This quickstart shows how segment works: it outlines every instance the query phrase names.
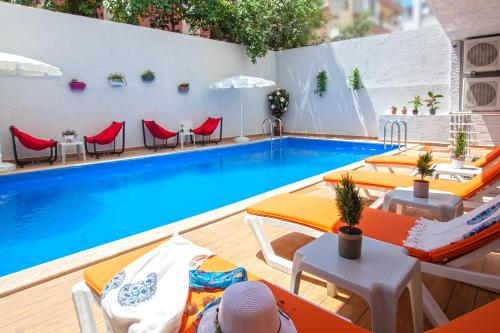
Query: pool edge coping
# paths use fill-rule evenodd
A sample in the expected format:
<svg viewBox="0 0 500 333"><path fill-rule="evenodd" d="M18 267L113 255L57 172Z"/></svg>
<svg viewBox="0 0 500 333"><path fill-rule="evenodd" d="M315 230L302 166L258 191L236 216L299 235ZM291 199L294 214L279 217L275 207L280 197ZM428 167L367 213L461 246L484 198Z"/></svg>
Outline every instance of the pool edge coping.
<svg viewBox="0 0 500 333"><path fill-rule="evenodd" d="M260 194L216 209L133 235L60 258L10 274L0 278L0 298L10 295L82 269L97 263L171 237L175 233L182 234L243 212L248 206L278 194L295 192L322 182L324 175L340 170L352 170L360 168L366 164L361 160L278 188ZM394 155L402 152L396 149L382 154L383 155ZM412 149L419 146L418 144L408 145L405 150ZM355 140L339 140L343 141L366 142ZM207 147L211 149L217 147Z"/></svg>

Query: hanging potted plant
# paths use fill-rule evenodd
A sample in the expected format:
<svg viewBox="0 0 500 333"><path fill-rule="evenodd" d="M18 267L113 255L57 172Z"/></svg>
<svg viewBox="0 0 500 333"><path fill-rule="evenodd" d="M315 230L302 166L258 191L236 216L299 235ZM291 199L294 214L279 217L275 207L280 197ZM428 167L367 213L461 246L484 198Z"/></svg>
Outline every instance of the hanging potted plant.
<svg viewBox="0 0 500 333"><path fill-rule="evenodd" d="M268 100L270 109L272 116L278 119L282 120L283 116L287 110L289 102L289 93L284 89L277 89L268 94ZM279 122L275 121L274 124L274 135L280 136L283 128L278 127Z"/></svg>
<svg viewBox="0 0 500 333"><path fill-rule="evenodd" d="M461 129L457 132L455 140L455 147L453 148L452 155L452 167L456 169L460 169L463 168L466 155L467 151L467 142L466 135Z"/></svg>
<svg viewBox="0 0 500 333"><path fill-rule="evenodd" d="M407 107L405 106L403 106L401 110L402 114L402 115L406 115L407 113Z"/></svg>
<svg viewBox="0 0 500 333"><path fill-rule="evenodd" d="M428 94L429 98L424 101L426 102L429 109L429 111L431 115L435 115L438 108L440 108L436 105L440 103L437 99L443 97L443 95L435 94L433 92L429 91Z"/></svg>
<svg viewBox="0 0 500 333"><path fill-rule="evenodd" d="M362 84L360 72L359 68L355 67L357 68L354 68L349 76L348 83L348 87L349 85L350 89L355 90L363 88L363 84Z"/></svg>
<svg viewBox="0 0 500 333"><path fill-rule="evenodd" d="M328 79L326 71L323 70L319 72L316 78L317 84L316 88L314 92L321 97L326 93L327 89L327 79Z"/></svg>
<svg viewBox="0 0 500 333"><path fill-rule="evenodd" d="M391 111L392 115L396 115L397 111L397 107L396 106L392 106L391 109Z"/></svg>
<svg viewBox="0 0 500 333"><path fill-rule="evenodd" d="M74 130L67 129L62 132L62 135L64 139L67 143L73 142L76 138L77 134L78 133Z"/></svg>
<svg viewBox="0 0 500 333"><path fill-rule="evenodd" d="M127 85L127 82L123 74L119 73L110 73L107 78L111 86L123 86Z"/></svg>
<svg viewBox="0 0 500 333"><path fill-rule="evenodd" d="M418 95L414 97L414 100L408 102L408 103L413 105L412 115L418 115L419 111L418 108L423 105L422 102L421 97Z"/></svg>
<svg viewBox="0 0 500 333"><path fill-rule="evenodd" d="M148 70L144 72L141 76L142 80L146 83L151 82L155 80L155 73L152 71L148 69Z"/></svg>
<svg viewBox="0 0 500 333"><path fill-rule="evenodd" d="M186 93L188 92L190 88L190 84L186 82L185 82L178 84L178 91L181 93Z"/></svg>
<svg viewBox="0 0 500 333"><path fill-rule="evenodd" d="M348 174L342 176L341 182L335 187L337 203L337 207L340 214L341 220L345 222L348 226L343 226L339 228L338 239L338 245L339 255L348 259L357 259L361 256L362 242L362 230L356 227L360 221L364 207L363 204L363 200L358 189Z"/></svg>
<svg viewBox="0 0 500 333"><path fill-rule="evenodd" d="M432 176L434 172L434 167L433 169L432 164L433 158L432 153L428 152L420 155L417 164L417 169L419 176L420 174L421 179L415 179L413 187L414 196L421 198L428 198L429 194L429 182L424 178L427 176Z"/></svg>
<svg viewBox="0 0 500 333"><path fill-rule="evenodd" d="M74 78L69 82L69 86L71 90L84 90L86 87L86 83L83 82L78 80L79 79Z"/></svg>

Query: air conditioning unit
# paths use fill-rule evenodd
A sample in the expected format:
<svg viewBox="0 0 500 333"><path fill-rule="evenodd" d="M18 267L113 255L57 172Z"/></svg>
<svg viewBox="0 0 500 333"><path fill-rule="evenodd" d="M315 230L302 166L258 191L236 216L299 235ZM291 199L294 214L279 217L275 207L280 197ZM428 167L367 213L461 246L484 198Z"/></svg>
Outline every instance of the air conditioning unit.
<svg viewBox="0 0 500 333"><path fill-rule="evenodd" d="M465 73L476 72L500 71L500 36L496 36L494 37L483 38L464 40L464 47L463 70Z"/></svg>
<svg viewBox="0 0 500 333"><path fill-rule="evenodd" d="M487 111L500 110L500 77L486 77L484 78L464 78L463 85L462 108L463 110L482 111Z"/></svg>

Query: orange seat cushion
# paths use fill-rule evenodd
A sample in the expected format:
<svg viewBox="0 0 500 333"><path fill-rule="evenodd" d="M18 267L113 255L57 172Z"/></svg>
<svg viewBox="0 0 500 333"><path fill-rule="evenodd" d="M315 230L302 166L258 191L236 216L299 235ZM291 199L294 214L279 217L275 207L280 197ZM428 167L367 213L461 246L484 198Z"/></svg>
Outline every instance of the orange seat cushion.
<svg viewBox="0 0 500 333"><path fill-rule="evenodd" d="M426 333L469 333L478 332L485 333L500 332L500 321L497 316L500 312L500 299L496 299L496 300L484 306L466 314L454 320L439 327L426 331Z"/></svg>
<svg viewBox="0 0 500 333"><path fill-rule="evenodd" d="M343 225L340 219L335 199L294 193L288 193L275 196L250 206L245 211L249 214L278 219L307 226L320 231L337 233L339 227ZM365 207L359 226L363 230L363 234L368 237L399 246L403 246L403 241L407 238L408 232L415 224L416 218L369 208ZM410 255L423 261L440 262L455 258L475 250L496 239L500 236L500 224L496 224L471 237L429 252L422 251L407 247Z"/></svg>
<svg viewBox="0 0 500 333"><path fill-rule="evenodd" d="M333 328L337 329L342 332L351 333L367 333L369 332L340 318L323 309L296 296L248 272L248 280L258 280L269 286L275 297L277 302L284 311L289 314L299 332L326 332ZM107 260L86 269L84 274L86 282L93 291L99 295L109 279L133 261L160 244L156 244ZM226 271L235 268L235 266L221 258L216 256L205 261L199 268L208 271ZM197 304L200 312L203 308L203 299L209 295L216 297L222 296L223 290L215 291L189 291L188 300ZM179 332L194 332L194 322L196 315L191 316L183 316L181 327Z"/></svg>
<svg viewBox="0 0 500 333"><path fill-rule="evenodd" d="M491 151L487 154L481 158L471 163L473 165L477 167L483 167L489 164L494 161L499 157L500 157L500 146L497 146Z"/></svg>

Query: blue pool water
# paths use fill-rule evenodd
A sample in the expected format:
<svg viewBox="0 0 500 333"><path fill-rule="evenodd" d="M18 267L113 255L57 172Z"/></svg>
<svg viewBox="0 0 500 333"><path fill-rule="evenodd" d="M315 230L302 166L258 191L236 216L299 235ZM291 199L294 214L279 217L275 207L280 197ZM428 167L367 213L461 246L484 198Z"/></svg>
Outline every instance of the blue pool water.
<svg viewBox="0 0 500 333"><path fill-rule="evenodd" d="M383 152L383 145L327 140L285 138L280 145L274 144L272 150L268 141L244 145L120 161L53 170L5 176L0 176L0 277L7 274L173 222L245 199L279 187Z"/></svg>

